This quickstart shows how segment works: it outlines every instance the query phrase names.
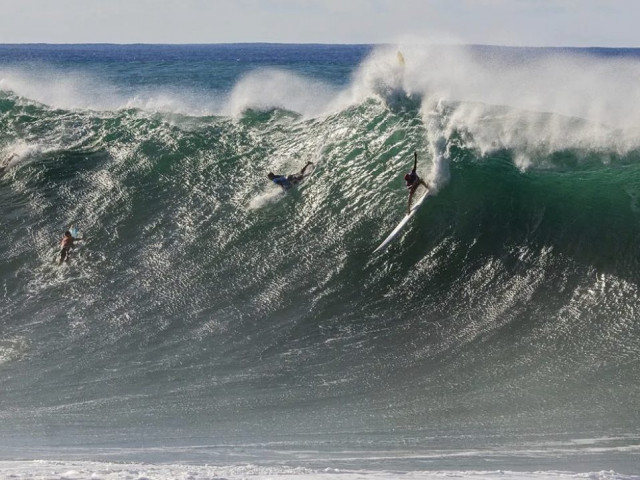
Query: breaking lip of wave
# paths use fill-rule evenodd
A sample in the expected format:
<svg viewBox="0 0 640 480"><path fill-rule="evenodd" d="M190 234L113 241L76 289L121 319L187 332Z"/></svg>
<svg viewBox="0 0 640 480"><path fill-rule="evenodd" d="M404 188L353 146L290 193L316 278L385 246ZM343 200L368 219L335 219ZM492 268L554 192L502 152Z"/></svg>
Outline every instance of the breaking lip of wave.
<svg viewBox="0 0 640 480"><path fill-rule="evenodd" d="M118 86L85 71L62 72L51 66L28 66L0 69L0 89L9 90L24 98L56 108L107 111L133 108L154 112L204 116L215 115L237 117L248 109L262 110L281 109L295 112L307 118L332 114L373 97L381 97L385 101L398 93L420 99L424 120L432 129L430 141L435 150L439 138L449 138L455 130L472 134L477 148L483 153L498 148L522 148L520 165L527 166L533 149L551 151L567 148L597 149L601 147L623 153L640 146L640 115L635 107L640 100L640 62L635 58L611 58L573 51L543 51L531 56L525 48L517 61L513 60L513 49L414 45L376 47L354 70L346 86L339 86L292 71L279 68L258 68L238 77L233 87L228 91L163 86L138 88ZM402 52L403 62L399 61L398 52Z"/></svg>
<svg viewBox="0 0 640 480"><path fill-rule="evenodd" d="M260 68L240 77L230 92L197 90L172 87L126 89L100 79L86 72L63 73L50 69L40 70L36 73L29 69L0 70L0 90L9 91L22 98L40 103L49 107L71 110L114 111L126 109L138 109L149 112L182 114L192 116L222 116L239 117L246 109L263 110L280 109L292 111L307 117L313 117L337 111L345 105L334 104L339 92L338 88L327 83L297 73L275 68Z"/></svg>
<svg viewBox="0 0 640 480"><path fill-rule="evenodd" d="M215 114L220 108L220 100L208 92L188 91L168 88L152 89L146 88L128 91L98 78L86 72L63 73L52 69L41 69L36 73L30 68L25 69L0 70L0 90L8 91L29 101L34 101L52 108L70 110L115 111L126 109L140 109L146 111L185 114L196 116L206 116Z"/></svg>
<svg viewBox="0 0 640 480"><path fill-rule="evenodd" d="M520 166L527 168L533 155L566 149L609 150L622 155L640 146L640 115L635 107L640 99L640 61L636 58L623 57L613 58L599 56L577 50L535 50L495 47L402 45L375 49L360 65L349 88L353 100L360 101L373 93L398 92L420 99L423 121L429 128L428 139L435 153L443 153L438 146L442 139L449 139L456 131L471 135L474 145L482 154L504 148L517 149ZM402 52L402 62L398 62L398 52Z"/></svg>
<svg viewBox="0 0 640 480"><path fill-rule="evenodd" d="M266 110L277 108L293 111L308 117L314 117L326 113L328 109L336 112L339 108L328 106L333 104L339 90L326 83L289 72L277 69L261 69L252 72L242 78L234 87L221 112L231 116L240 116L246 109Z"/></svg>

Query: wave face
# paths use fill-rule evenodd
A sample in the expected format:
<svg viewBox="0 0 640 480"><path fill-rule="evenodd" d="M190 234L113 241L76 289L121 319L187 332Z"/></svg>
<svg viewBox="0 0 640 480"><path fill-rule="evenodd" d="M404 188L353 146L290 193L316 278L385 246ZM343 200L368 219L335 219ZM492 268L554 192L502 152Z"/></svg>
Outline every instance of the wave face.
<svg viewBox="0 0 640 480"><path fill-rule="evenodd" d="M139 458L146 447L208 445L214 456L237 445L255 463L271 449L296 464L425 468L481 469L488 457L498 466L631 471L640 440L640 291L640 138L636 108L638 51L422 47L231 45L227 46L4 46L0 48L0 151L4 160L0 188L3 234L0 239L0 441L6 458L24 458L27 445L34 457L54 458L118 447L115 458ZM414 150L419 154L419 171L437 191L384 253L371 253L403 215L407 199L401 176L411 168ZM294 173L309 160L317 165L312 177L285 195L267 181L266 172ZM62 232L75 223L86 239L61 268L54 262ZM165 461L198 456L151 449L144 458Z"/></svg>

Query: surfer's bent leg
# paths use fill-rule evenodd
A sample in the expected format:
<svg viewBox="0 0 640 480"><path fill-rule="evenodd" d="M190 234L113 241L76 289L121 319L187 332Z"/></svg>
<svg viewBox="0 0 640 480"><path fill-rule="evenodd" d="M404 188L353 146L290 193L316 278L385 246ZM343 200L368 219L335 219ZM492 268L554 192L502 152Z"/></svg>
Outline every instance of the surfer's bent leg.
<svg viewBox="0 0 640 480"><path fill-rule="evenodd" d="M414 185L410 190L408 201L408 208L407 210L409 214L411 210L411 205L413 196L416 189Z"/></svg>
<svg viewBox="0 0 640 480"><path fill-rule="evenodd" d="M300 175L305 175L305 172L308 167L314 163L310 161L308 161L303 168L300 173Z"/></svg>
<svg viewBox="0 0 640 480"><path fill-rule="evenodd" d="M304 175L300 174L293 174L288 176L287 180L293 184L298 184L303 179Z"/></svg>

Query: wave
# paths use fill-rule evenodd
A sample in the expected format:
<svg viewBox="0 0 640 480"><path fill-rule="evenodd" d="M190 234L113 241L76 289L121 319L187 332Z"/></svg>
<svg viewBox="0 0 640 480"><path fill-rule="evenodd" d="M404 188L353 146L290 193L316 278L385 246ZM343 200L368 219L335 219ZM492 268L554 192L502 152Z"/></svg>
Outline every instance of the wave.
<svg viewBox="0 0 640 480"><path fill-rule="evenodd" d="M244 105L265 108L309 109L310 114L322 114L321 102L331 106L328 112L333 114L332 97L340 98L339 107L360 103L373 94L398 89L424 98L427 105L434 105L441 101L508 107L524 112L544 112L584 119L595 125L607 125L614 128L635 128L640 122L633 107L640 94L636 80L640 65L635 55L608 55L590 49L515 49L495 47L434 46L408 44L375 48L351 75L347 85L338 80L323 80L283 67L261 67L248 70L240 65L234 70L225 63L221 72L204 70L191 83L179 77L181 65L168 63L169 75L165 72L162 79L140 78L148 70L112 71L101 65L92 67L33 63L4 66L0 72L0 89L13 91L18 95L56 108L106 110L133 108L203 115L225 112L239 113Z"/></svg>
<svg viewBox="0 0 640 480"><path fill-rule="evenodd" d="M100 110L53 107L5 90L0 96L3 156L12 158L0 180L5 235L0 241L4 302L0 305L2 366L18 373L6 379L6 401L15 407L5 418L8 428L37 431L37 422L52 421L61 410L93 424L153 433L158 424L168 437L177 421L195 437L306 435L319 431L350 438L400 430L418 435L451 430L463 435L486 428L513 435L524 432L618 431L637 424L638 289L640 152L632 136L623 130L630 118L602 125L574 100L564 103L566 110L550 108L561 95L540 90L537 103L527 103L512 87L532 71L517 65L489 89L489 71L461 59L457 50L436 61L403 47L404 68L394 50L374 51L343 89L275 71L249 73L229 93L230 114L198 115L127 108ZM437 189L403 233L382 255L371 253L402 216L407 200L401 176L411 167L414 150L419 154L419 170ZM78 225L87 239L69 264L59 268L53 262L59 235L71 224ZM292 173L309 160L317 164L312 178L286 194L267 181L266 172ZM154 404L154 425L135 423ZM559 67L540 60L537 77ZM291 94L278 85L293 82ZM591 78L609 78L600 69ZM591 59L572 60L588 66Z"/></svg>
<svg viewBox="0 0 640 480"><path fill-rule="evenodd" d="M197 89L185 89L179 85L172 86L144 85L140 86L122 85L118 83L117 79L105 78L98 72L54 68L50 66L35 65L28 67L5 67L0 72L0 91L13 94L28 102L35 102L55 109L72 110L91 110L99 112L138 109L150 112L178 113L200 116L213 115L221 110L221 97L201 88Z"/></svg>

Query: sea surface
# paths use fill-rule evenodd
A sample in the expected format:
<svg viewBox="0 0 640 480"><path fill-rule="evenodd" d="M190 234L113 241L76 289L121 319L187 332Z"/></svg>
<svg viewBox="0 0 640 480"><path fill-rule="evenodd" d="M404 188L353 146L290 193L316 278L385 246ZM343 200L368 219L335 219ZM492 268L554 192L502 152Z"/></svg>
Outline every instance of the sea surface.
<svg viewBox="0 0 640 480"><path fill-rule="evenodd" d="M640 476L640 50L406 45L0 45L0 478L35 479L379 479L626 480ZM382 252L372 253L405 214L408 195L402 178L411 168L417 151L418 172L434 192L394 242ZM287 193L269 181L266 173L292 174L309 161L316 165L312 175ZM74 224L82 237L67 263L57 266L60 238Z"/></svg>

